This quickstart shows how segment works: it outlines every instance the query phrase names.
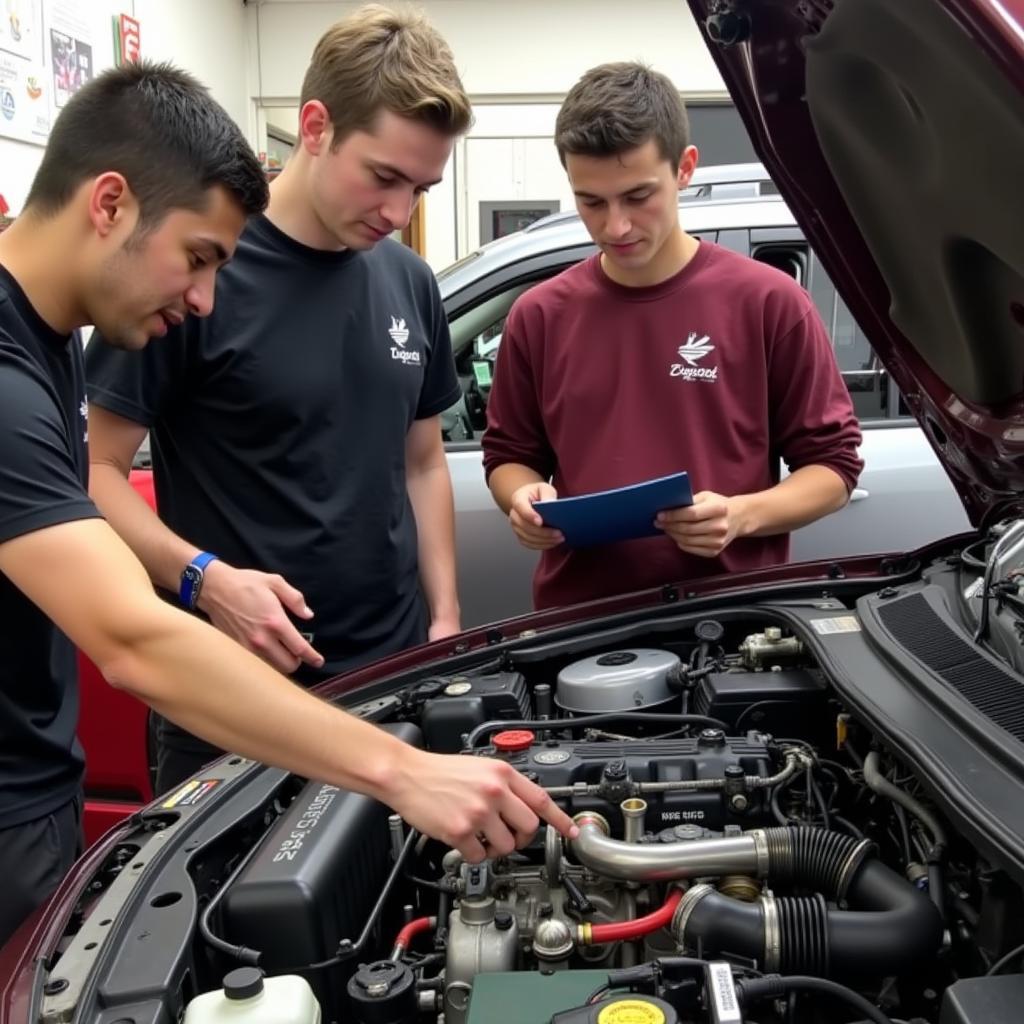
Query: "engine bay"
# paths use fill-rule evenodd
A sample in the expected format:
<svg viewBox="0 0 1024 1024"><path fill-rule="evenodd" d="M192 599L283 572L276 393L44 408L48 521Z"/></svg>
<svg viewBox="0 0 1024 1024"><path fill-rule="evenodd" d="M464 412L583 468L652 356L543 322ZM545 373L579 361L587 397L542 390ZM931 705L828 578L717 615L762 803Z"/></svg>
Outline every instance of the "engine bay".
<svg viewBox="0 0 1024 1024"><path fill-rule="evenodd" d="M413 672L361 694L349 710L430 751L501 758L546 789L581 829L571 842L545 826L525 849L476 864L416 833L373 799L263 768L263 786L234 817L178 857L178 884L194 916L175 953L181 981L161 1001L167 1017L134 1015L132 1021L173 1019L198 998L218 992L232 968L305 979L325 1020L361 1024L596 1024L910 1022L917 1024L1005 1024L1020 1019L1024 914L1019 868L967 789L975 780L994 790L980 768L981 739L970 767L957 772L913 746L932 726L906 702L927 689L907 673L909 626L925 660L954 648L919 616L924 607L993 671L998 659L969 642L977 620L977 569L957 558L943 558L892 587L832 592L618 621L557 638L525 635L494 654L467 656L445 672ZM1001 606L992 608L993 643L1004 643ZM1018 807L1024 787L1003 787L994 795ZM972 739L967 716L948 736Z"/></svg>

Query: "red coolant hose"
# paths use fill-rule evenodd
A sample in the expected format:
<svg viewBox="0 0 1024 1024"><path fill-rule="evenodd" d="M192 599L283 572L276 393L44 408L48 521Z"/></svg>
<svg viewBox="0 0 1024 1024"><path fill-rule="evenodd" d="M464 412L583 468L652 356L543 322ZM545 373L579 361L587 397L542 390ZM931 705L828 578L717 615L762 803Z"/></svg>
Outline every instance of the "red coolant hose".
<svg viewBox="0 0 1024 1024"><path fill-rule="evenodd" d="M683 895L682 891L677 888L672 890L666 902L657 910L644 916L625 922L603 923L596 924L586 923L579 927L580 942L587 945L616 941L637 939L669 924Z"/></svg>
<svg viewBox="0 0 1024 1024"><path fill-rule="evenodd" d="M436 927L437 917L421 917L411 921L400 930L396 938L391 955L391 960L397 960L409 946L413 938L422 932L428 931Z"/></svg>

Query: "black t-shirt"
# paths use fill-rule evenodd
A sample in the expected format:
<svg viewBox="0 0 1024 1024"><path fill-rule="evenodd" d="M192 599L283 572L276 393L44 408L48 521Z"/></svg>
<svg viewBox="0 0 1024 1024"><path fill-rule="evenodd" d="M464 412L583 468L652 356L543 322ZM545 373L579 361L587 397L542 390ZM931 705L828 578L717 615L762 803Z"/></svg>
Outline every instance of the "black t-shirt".
<svg viewBox="0 0 1024 1024"><path fill-rule="evenodd" d="M0 544L51 525L100 515L86 494L88 472L85 391L81 344L77 336L58 335L40 318L12 276L0 266ZM79 711L75 649L65 635L4 576L0 574L0 830L46 815L71 799L80 784L85 759L74 735Z"/></svg>
<svg viewBox="0 0 1024 1024"><path fill-rule="evenodd" d="M425 640L423 603L419 588L416 526L406 487L405 443L412 422L439 414L459 397L445 314L435 280L425 263L406 247L387 239L368 251L323 252L298 243L260 216L248 224L232 262L218 274L214 312L206 319L193 318L141 352L116 351L95 339L85 353L90 399L101 407L150 428L157 504L161 518L177 534L235 566L279 573L302 591L316 618L300 627L327 659L327 675Z"/></svg>

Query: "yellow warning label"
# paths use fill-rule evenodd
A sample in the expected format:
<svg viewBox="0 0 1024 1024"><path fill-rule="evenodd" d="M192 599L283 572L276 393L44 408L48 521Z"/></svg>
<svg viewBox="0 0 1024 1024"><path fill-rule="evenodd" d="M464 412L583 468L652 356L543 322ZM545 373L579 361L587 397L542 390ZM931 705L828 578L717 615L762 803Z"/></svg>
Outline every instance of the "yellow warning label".
<svg viewBox="0 0 1024 1024"><path fill-rule="evenodd" d="M657 1005L641 999L618 1000L602 1009L598 1016L598 1024L665 1024L666 1019L664 1013Z"/></svg>
<svg viewBox="0 0 1024 1024"><path fill-rule="evenodd" d="M218 785L221 780L213 779L206 780L194 779L186 783L161 804L162 809L169 809L182 806L187 806L196 804Z"/></svg>

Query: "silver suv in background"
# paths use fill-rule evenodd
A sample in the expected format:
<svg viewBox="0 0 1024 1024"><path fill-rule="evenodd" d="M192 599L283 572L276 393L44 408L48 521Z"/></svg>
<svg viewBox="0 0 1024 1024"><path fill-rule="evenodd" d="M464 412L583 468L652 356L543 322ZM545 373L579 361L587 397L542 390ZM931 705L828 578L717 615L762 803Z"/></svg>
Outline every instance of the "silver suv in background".
<svg viewBox="0 0 1024 1024"><path fill-rule="evenodd" d="M808 290L828 329L864 435L861 451L866 466L848 507L793 534L792 558L799 561L890 550L907 550L970 527L962 505L922 431L904 407L899 394L762 167L757 163L700 169L679 201L680 220L687 232L783 269ZM537 556L519 545L485 485L479 439L485 425L486 406L505 317L515 298L530 287L594 253L595 249L576 213L564 212L541 219L519 233L491 242L438 274L463 395L442 417L455 497L459 591L465 628L523 613L531 609L531 579Z"/></svg>

